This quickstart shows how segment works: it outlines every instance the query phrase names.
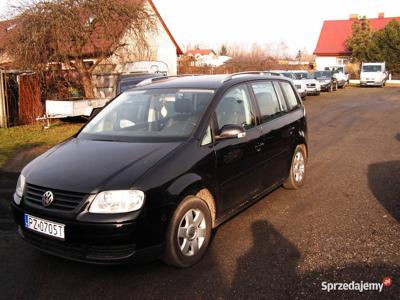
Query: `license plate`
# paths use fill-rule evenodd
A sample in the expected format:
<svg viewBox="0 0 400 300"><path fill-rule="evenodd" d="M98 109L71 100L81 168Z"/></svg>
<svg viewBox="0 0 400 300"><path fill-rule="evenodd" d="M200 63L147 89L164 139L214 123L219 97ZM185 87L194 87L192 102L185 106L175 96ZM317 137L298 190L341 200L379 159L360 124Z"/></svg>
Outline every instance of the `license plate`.
<svg viewBox="0 0 400 300"><path fill-rule="evenodd" d="M54 222L39 218L26 214L24 214L25 228L53 237L64 240L65 238L65 225L63 224Z"/></svg>

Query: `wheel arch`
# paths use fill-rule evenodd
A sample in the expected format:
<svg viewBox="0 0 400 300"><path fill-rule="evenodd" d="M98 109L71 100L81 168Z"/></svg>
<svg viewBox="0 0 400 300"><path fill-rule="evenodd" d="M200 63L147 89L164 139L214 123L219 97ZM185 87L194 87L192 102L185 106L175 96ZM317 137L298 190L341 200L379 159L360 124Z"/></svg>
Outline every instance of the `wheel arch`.
<svg viewBox="0 0 400 300"><path fill-rule="evenodd" d="M211 189L205 184L203 179L200 175L193 173L188 173L178 178L170 185L168 189L168 193L174 197L177 201L177 205L187 196L191 195L199 198L203 200L207 205L209 209L211 214L212 224L212 228L216 227L217 212L216 199Z"/></svg>

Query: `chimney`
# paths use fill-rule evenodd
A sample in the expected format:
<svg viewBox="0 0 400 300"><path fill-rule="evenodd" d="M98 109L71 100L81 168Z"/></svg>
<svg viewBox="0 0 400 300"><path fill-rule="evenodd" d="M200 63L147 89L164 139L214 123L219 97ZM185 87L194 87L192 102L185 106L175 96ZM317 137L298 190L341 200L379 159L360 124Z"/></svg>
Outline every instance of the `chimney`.
<svg viewBox="0 0 400 300"><path fill-rule="evenodd" d="M351 14L349 19L351 20L355 20L358 19L359 15L358 17L358 14Z"/></svg>
<svg viewBox="0 0 400 300"><path fill-rule="evenodd" d="M384 12L380 12L378 15L379 20L380 19L383 19L385 17Z"/></svg>

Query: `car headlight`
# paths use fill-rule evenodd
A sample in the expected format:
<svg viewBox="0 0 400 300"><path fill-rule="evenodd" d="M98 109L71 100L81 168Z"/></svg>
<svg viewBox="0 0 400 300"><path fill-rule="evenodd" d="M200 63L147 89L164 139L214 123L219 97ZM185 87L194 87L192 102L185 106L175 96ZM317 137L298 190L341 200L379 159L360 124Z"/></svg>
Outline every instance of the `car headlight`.
<svg viewBox="0 0 400 300"><path fill-rule="evenodd" d="M19 205L23 196L24 192L25 186L26 181L24 176L21 173L20 176L19 176L15 192L13 199L16 204Z"/></svg>
<svg viewBox="0 0 400 300"><path fill-rule="evenodd" d="M332 81L328 79L328 80L323 81L326 83L330 83Z"/></svg>
<svg viewBox="0 0 400 300"><path fill-rule="evenodd" d="M123 213L135 211L140 209L143 205L145 196L143 192L138 190L116 190L114 191L109 191L101 192L96 195L89 209L89 213Z"/></svg>

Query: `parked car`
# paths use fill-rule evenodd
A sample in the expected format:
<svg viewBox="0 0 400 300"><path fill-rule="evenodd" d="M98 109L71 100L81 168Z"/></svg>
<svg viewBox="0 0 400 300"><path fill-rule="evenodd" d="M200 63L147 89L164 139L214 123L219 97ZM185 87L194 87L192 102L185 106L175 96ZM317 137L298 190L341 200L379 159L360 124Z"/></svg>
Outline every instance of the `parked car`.
<svg viewBox="0 0 400 300"><path fill-rule="evenodd" d="M137 84L147 79L158 77L164 77L166 76L162 74L148 73L131 73L129 74L123 74L119 75L118 80L117 78L115 89L116 93L116 96L129 89L136 87Z"/></svg>
<svg viewBox="0 0 400 300"><path fill-rule="evenodd" d="M362 63L361 69L360 80L360 85L363 86L378 86L382 87L385 86L388 76L388 74L386 70L386 66L385 62L380 62L376 63Z"/></svg>
<svg viewBox="0 0 400 300"><path fill-rule="evenodd" d="M304 106L291 80L281 77L250 74L238 76L234 74L191 77L167 78L126 91L117 97L75 135L32 161L21 172L11 206L21 236L42 251L73 260L104 264L122 263L161 257L166 263L178 267L188 267L199 261L210 244L212 230L236 214L281 185L290 189L300 188L304 183L307 158L307 126Z"/></svg>
<svg viewBox="0 0 400 300"><path fill-rule="evenodd" d="M336 91L338 89L338 85L336 79L333 75L333 74L330 70L327 70L323 71L318 71L314 72L311 76L319 82L321 86L321 91L325 91L330 92Z"/></svg>
<svg viewBox="0 0 400 300"><path fill-rule="evenodd" d="M329 67L326 69L332 71L333 75L337 82L338 86L338 88L345 88L349 83L349 81L350 77L346 65L337 65Z"/></svg>
<svg viewBox="0 0 400 300"><path fill-rule="evenodd" d="M295 76L297 80L301 80L306 85L306 89L307 95L319 95L321 91L321 86L319 82L315 79L306 71L298 70L293 70L295 71L291 71Z"/></svg>
<svg viewBox="0 0 400 300"><path fill-rule="evenodd" d="M292 72L288 71L272 70L274 71L269 71L277 74L279 74L285 77L289 78L293 81L298 92L302 99L303 100L305 100L307 95L307 88L305 83L300 80L298 80L294 74Z"/></svg>

